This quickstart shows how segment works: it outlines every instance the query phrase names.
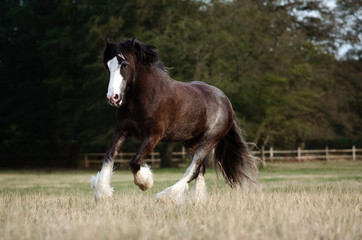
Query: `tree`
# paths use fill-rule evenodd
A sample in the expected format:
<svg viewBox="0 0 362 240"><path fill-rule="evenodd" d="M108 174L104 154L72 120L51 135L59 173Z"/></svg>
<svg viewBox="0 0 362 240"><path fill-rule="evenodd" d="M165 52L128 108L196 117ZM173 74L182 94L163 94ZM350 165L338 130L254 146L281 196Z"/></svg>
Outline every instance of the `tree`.
<svg viewBox="0 0 362 240"><path fill-rule="evenodd" d="M319 2L294 0L286 1L267 0L201 1L184 0L90 1L86 0L74 1L67 0L57 1L26 0L22 1L6 1L0 7L0 75L1 81L0 112L2 165L74 166L83 152L101 152L106 150L114 128L115 110L104 103L108 77L102 67L102 54L105 36L118 40L135 37L144 42L153 44L158 47L161 58L170 69L169 75L179 81L204 81L222 89L229 97L249 140L261 145L272 145L283 148L301 146L317 141L347 139L355 144L361 142L361 110L359 106L361 101L360 13L361 7L359 1L350 0L336 1L336 7L332 9ZM344 59L335 58L338 46L349 44L351 49ZM130 140L123 150L135 149L138 141ZM160 146L161 152L170 153L173 144ZM301 18L297 11L317 13Z"/></svg>

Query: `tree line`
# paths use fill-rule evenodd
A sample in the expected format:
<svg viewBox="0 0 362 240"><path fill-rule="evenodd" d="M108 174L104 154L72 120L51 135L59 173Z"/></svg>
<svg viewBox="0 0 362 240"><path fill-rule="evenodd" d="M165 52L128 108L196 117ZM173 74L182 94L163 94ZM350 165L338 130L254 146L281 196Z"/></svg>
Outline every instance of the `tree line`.
<svg viewBox="0 0 362 240"><path fill-rule="evenodd" d="M333 10L319 1L291 0L287 1L267 0L204 1L190 0L101 0L54 0L48 1L34 0L6 1L0 7L0 23L1 133L1 166L22 166L75 167L84 152L105 152L110 142L115 123L115 109L106 104L105 96L108 82L108 77L102 66L102 56L105 36L114 40L137 37L140 41L158 46L160 58L169 69L170 77L180 81L203 81L222 89L231 100L247 139L259 146L273 146L277 148L318 147L327 144L338 147L362 146L362 92L361 3L356 0L336 0ZM158 149L165 159L177 144L159 144ZM137 149L138 140L132 139L122 148L126 151L133 151ZM343 57L336 57L338 49L343 43L351 47ZM317 12L317 15L301 17L303 13Z"/></svg>

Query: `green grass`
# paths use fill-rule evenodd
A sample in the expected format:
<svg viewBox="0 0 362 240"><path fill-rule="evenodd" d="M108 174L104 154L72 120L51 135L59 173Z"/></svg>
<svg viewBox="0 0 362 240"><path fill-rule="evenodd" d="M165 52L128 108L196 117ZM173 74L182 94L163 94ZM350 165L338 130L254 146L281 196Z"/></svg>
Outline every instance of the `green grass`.
<svg viewBox="0 0 362 240"><path fill-rule="evenodd" d="M249 191L233 190L227 186L222 178L217 178L213 169L207 169L206 178L208 193L208 201L200 203L188 202L181 205L156 202L154 194L173 184L182 177L185 169L154 169L154 188L147 192L142 192L133 183L133 175L128 171L114 171L111 184L115 191L112 200L95 204L89 180L97 171L55 171L50 173L41 171L0 171L0 239L362 239L362 162L331 161L329 162L268 163L267 168L261 169L259 179L261 187L250 187Z"/></svg>

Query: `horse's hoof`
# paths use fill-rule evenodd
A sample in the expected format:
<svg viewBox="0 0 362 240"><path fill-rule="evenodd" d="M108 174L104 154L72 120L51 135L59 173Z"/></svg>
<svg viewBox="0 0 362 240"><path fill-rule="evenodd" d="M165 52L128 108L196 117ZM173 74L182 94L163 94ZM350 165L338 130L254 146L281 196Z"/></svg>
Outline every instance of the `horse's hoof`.
<svg viewBox="0 0 362 240"><path fill-rule="evenodd" d="M152 185L139 185L135 184L143 191L146 191L152 188L153 187L153 183Z"/></svg>
<svg viewBox="0 0 362 240"><path fill-rule="evenodd" d="M165 202L172 202L178 204L182 203L186 200L188 193L188 184L186 183L176 183L176 184L172 186L167 188L161 192L156 194L155 196L158 201Z"/></svg>
<svg viewBox="0 0 362 240"><path fill-rule="evenodd" d="M146 191L152 188L153 186L153 175L150 169L150 167L145 164L145 165L141 167L139 171L134 174L134 182L142 191Z"/></svg>
<svg viewBox="0 0 362 240"><path fill-rule="evenodd" d="M96 201L101 201L107 199L111 199L114 189L109 185L110 177L108 174L106 177L101 177L102 171L103 171L103 175L104 174L108 172L103 170L100 172L97 172L99 173L95 176L92 176L90 180L91 186L93 189L94 193L94 197ZM106 180L105 182L104 180L105 178Z"/></svg>

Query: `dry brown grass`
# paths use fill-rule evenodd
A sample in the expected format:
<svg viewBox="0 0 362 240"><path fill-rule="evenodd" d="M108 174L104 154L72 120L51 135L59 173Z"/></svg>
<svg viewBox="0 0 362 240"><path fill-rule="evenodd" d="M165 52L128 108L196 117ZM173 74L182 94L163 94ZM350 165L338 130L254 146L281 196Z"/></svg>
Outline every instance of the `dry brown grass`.
<svg viewBox="0 0 362 240"><path fill-rule="evenodd" d="M90 172L68 172L49 174L6 172L0 172L0 239L362 239L361 195L362 197L362 163L349 163L340 162L323 165L316 165L312 168L307 165L293 165L273 164L261 172L262 189L250 189L248 193L241 191L233 191L227 187L211 173L207 175L209 196L206 202L197 204L190 202L180 205L157 202L153 195L183 176L180 171L155 173L155 189L145 194L132 184L132 175L127 172L116 172L112 180L116 191L112 200L99 204L95 203L88 183Z"/></svg>

